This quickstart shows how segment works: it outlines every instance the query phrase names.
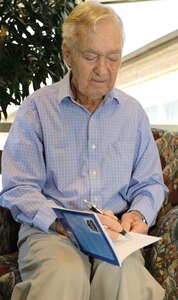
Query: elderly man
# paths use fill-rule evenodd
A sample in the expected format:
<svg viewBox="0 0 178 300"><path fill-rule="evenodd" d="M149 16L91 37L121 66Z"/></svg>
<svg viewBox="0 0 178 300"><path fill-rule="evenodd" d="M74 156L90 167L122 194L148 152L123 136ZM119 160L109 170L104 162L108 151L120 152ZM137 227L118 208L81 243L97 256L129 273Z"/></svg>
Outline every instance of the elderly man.
<svg viewBox="0 0 178 300"><path fill-rule="evenodd" d="M3 154L3 190L1 194L1 205L9 208L15 219L22 224L19 235L19 267L23 281L15 287L12 300L32 299L55 300L161 300L164 296L164 290L152 277L144 266L144 260L139 250L128 257L120 267L89 257L81 252L73 245L51 207L51 202L63 207L86 210L83 200L87 199L99 207L104 212L99 217L103 225L107 225L107 232L112 239L116 239L122 230L139 232L147 234L149 226L153 225L163 201L165 189L162 179L162 175L157 149L152 136L149 123L144 111L137 101L114 87L115 81L121 64L123 43L123 25L117 14L110 8L94 2L79 4L66 19L63 25L63 51L65 60L70 69L62 81L40 89L27 98L21 106L11 129ZM118 213L121 217L120 224L117 217Z"/></svg>

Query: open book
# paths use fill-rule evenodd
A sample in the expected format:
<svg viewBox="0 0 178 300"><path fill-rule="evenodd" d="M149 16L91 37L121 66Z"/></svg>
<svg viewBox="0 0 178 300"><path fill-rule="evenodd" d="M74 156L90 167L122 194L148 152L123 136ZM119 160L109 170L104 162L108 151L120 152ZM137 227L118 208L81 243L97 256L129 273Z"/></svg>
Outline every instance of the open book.
<svg viewBox="0 0 178 300"><path fill-rule="evenodd" d="M56 215L60 220L68 234L71 240L81 251L87 255L103 260L116 265L120 266L125 258L132 253L137 250L155 242L161 238L148 235L130 232L129 231L129 235L133 238L128 240L128 238L120 234L117 241L112 241L108 235L104 227L95 213L91 212L87 212L68 209L53 205L52 207L55 211Z"/></svg>

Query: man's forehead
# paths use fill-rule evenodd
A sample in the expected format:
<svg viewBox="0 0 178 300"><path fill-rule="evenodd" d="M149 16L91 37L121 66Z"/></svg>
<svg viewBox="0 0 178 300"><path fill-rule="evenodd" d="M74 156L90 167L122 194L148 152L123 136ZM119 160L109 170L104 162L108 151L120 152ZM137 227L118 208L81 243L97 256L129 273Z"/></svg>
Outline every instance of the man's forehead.
<svg viewBox="0 0 178 300"><path fill-rule="evenodd" d="M85 31L83 27L78 31L76 38L77 38L76 43L77 48L82 51L95 52L100 52L104 51L106 53L114 52L121 53L122 51L122 37L118 27L110 27L110 31L106 33L105 28L105 23L102 24L104 25L97 28L95 32L94 29L88 28L87 27ZM98 23L100 22L99 20Z"/></svg>

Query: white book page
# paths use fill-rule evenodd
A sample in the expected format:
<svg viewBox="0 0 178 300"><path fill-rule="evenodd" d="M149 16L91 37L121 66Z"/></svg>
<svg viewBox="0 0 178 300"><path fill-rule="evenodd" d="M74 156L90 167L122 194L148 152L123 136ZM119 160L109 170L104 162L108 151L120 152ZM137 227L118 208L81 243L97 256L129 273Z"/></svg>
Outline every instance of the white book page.
<svg viewBox="0 0 178 300"><path fill-rule="evenodd" d="M117 254L120 262L124 262L122 261L129 255L137 250L142 248L157 241L161 239L160 237L151 236L149 235L132 232L129 232L129 236L133 237L131 238L133 239L129 239L122 235L119 235L119 237L117 241L113 241L113 244Z"/></svg>

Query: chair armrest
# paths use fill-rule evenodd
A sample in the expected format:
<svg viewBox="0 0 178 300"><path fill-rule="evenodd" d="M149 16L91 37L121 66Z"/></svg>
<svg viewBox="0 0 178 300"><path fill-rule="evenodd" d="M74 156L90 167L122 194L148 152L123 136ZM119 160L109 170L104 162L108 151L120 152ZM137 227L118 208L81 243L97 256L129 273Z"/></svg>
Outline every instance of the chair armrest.
<svg viewBox="0 0 178 300"><path fill-rule="evenodd" d="M17 251L17 245L18 233L20 224L14 221L9 210L5 208L1 207L0 208L0 242L1 240L0 247L0 255L11 253Z"/></svg>
<svg viewBox="0 0 178 300"><path fill-rule="evenodd" d="M153 245L151 252L150 263L148 267L150 272L153 276L163 287L166 291L166 299L177 299L178 291L177 283L178 261L178 205L177 205L167 213L163 216L157 227L157 235L162 237L162 239Z"/></svg>

